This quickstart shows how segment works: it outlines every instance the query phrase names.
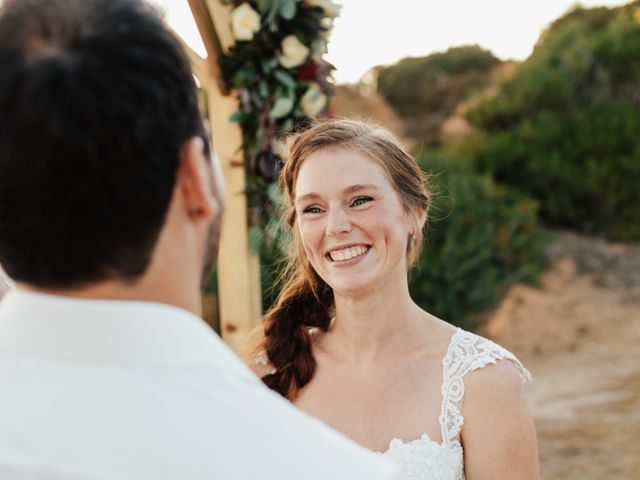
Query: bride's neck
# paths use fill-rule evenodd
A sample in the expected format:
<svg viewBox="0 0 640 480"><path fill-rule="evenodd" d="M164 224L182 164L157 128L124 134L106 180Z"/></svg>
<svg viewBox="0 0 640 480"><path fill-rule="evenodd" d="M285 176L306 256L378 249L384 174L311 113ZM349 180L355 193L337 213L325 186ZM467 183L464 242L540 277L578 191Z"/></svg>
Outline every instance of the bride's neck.
<svg viewBox="0 0 640 480"><path fill-rule="evenodd" d="M358 364L369 364L374 362L378 359L401 349L420 329L424 313L411 299L407 287L400 286L394 292L379 293L363 296L335 295L336 315L331 330L332 343L335 349L339 350L341 357Z"/></svg>

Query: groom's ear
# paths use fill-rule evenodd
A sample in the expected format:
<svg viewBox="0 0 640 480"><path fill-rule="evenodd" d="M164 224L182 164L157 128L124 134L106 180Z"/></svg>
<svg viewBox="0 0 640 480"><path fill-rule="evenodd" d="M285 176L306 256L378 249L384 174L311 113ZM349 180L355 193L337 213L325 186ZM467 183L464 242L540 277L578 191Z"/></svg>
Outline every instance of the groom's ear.
<svg viewBox="0 0 640 480"><path fill-rule="evenodd" d="M182 202L188 216L194 221L203 220L209 221L217 217L220 213L221 207L213 191L212 178L212 166L205 150L204 141L199 137L193 137L183 143L179 151L179 164L176 181L179 193L182 197Z"/></svg>

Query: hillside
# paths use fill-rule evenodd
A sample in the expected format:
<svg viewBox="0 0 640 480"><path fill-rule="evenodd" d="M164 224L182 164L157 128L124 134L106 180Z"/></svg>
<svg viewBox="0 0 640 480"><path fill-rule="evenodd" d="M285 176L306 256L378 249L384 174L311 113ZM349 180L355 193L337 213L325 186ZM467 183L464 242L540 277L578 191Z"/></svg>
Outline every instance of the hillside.
<svg viewBox="0 0 640 480"><path fill-rule="evenodd" d="M331 112L333 116L341 118L350 118L377 123L388 129L401 139L407 148L411 147L411 142L405 135L403 122L400 118L382 97L378 93L373 92L369 89L361 88L355 85L338 85L335 89L335 94L331 101Z"/></svg>

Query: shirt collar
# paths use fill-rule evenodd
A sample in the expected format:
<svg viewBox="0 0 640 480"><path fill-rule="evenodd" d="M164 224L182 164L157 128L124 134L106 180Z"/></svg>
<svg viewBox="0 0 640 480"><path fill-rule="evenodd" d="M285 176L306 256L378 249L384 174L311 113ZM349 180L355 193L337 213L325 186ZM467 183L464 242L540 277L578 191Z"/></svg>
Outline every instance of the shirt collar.
<svg viewBox="0 0 640 480"><path fill-rule="evenodd" d="M248 371L239 360L204 321L188 311L169 305L140 301L108 300L90 300L35 293L13 288L0 303L0 351L47 356L61 357L66 359L114 363L138 363L181 366L204 364L216 364Z"/></svg>

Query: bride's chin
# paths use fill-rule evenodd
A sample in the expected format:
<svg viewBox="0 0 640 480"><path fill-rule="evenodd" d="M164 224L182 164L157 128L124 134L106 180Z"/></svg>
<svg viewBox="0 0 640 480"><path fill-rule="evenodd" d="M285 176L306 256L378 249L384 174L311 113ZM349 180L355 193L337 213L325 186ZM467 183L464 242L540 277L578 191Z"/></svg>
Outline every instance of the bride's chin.
<svg viewBox="0 0 640 480"><path fill-rule="evenodd" d="M345 282L334 282L333 285L330 284L335 296L346 297L360 297L364 295L372 290L372 282L355 281L353 282L343 281Z"/></svg>

